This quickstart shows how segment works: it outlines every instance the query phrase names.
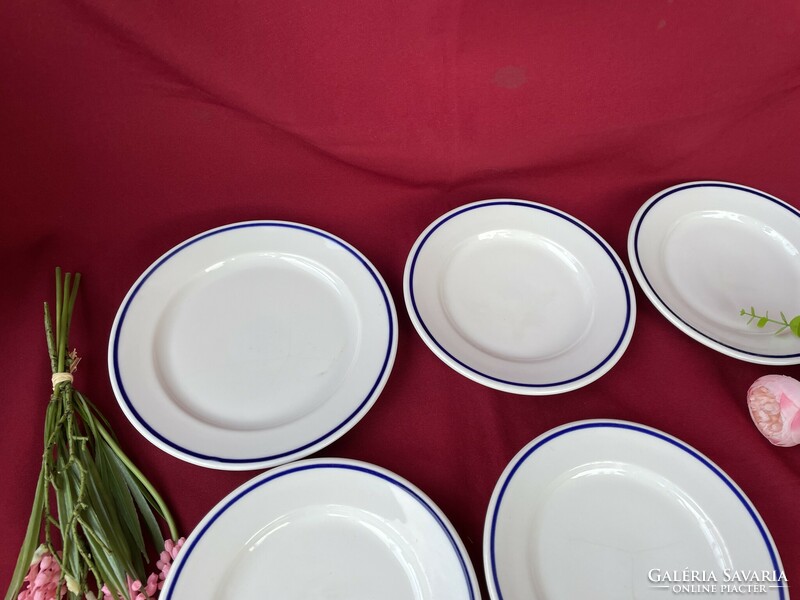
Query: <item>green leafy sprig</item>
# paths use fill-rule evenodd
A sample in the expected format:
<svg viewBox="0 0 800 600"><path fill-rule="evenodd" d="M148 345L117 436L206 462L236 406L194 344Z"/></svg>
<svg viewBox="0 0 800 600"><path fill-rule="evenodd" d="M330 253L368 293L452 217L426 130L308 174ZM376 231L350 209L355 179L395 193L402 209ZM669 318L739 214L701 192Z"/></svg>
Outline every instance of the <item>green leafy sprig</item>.
<svg viewBox="0 0 800 600"><path fill-rule="evenodd" d="M755 309L751 306L748 312L743 307L740 311L740 316L744 316L749 317L747 324L749 325L755 321L758 328L765 328L769 323L781 326L775 331L775 335L780 334L788 329L795 336L800 337L800 315L795 316L790 320L786 317L784 313L780 311L780 320L774 319L769 317L769 313L767 310L763 316L756 313Z"/></svg>
<svg viewBox="0 0 800 600"><path fill-rule="evenodd" d="M43 454L30 517L14 573L5 600L15 600L39 547L51 555L60 568L58 599L66 585L69 598L82 598L88 592L106 586L114 597L129 598L127 578L144 580L148 547L142 529L143 523L154 549L161 549L164 540L158 518L166 524L172 539L179 537L174 521L165 503L154 487L121 449L106 419L94 405L72 385L72 376L80 359L74 351L68 352L68 337L81 274L63 274L56 268L56 293L54 316L45 302L44 318L47 343L53 377L53 391L45 413Z"/></svg>

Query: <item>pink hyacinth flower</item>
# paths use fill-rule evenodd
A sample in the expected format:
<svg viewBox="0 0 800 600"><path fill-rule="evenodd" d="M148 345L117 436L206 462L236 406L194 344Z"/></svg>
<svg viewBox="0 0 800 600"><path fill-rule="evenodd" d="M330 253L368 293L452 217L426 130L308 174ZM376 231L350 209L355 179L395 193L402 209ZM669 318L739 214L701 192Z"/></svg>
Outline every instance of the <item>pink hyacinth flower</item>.
<svg viewBox="0 0 800 600"><path fill-rule="evenodd" d="M177 556L185 541L185 538L180 538L176 543L171 540L165 540L164 550L160 554L159 559L156 564L158 571L149 575L145 583L138 580L134 580L128 576L127 579L128 593L131 600L152 600L157 598L159 592L162 588L173 561ZM111 594L107 586L103 585L100 591L103 595L101 600L115 600Z"/></svg>
<svg viewBox="0 0 800 600"><path fill-rule="evenodd" d="M17 598L23 600L55 599L59 589L60 571L58 564L51 555L40 547L36 552L28 573L24 580L23 587ZM66 596L67 591L66 585L62 584L60 588L60 597Z"/></svg>
<svg viewBox="0 0 800 600"><path fill-rule="evenodd" d="M781 375L767 375L756 380L748 390L747 399L750 413L754 423L761 432L772 444L785 447L794 446L800 444L800 382L793 378Z"/></svg>
<svg viewBox="0 0 800 600"><path fill-rule="evenodd" d="M168 540L165 541L165 549L161 553L158 562L157 560L156 567L160 570L158 577L159 578L158 589L162 589L167 576L171 568L173 560L175 559L186 541L183 537L175 542Z"/></svg>
<svg viewBox="0 0 800 600"><path fill-rule="evenodd" d="M129 600L147 600L155 598L156 587L151 585L151 580L156 577L153 573L148 580L147 585L138 580L133 580L130 576L126 576L126 581L128 596ZM108 587L104 584L101 588L102 600L115 600ZM117 597L122 600L122 596Z"/></svg>

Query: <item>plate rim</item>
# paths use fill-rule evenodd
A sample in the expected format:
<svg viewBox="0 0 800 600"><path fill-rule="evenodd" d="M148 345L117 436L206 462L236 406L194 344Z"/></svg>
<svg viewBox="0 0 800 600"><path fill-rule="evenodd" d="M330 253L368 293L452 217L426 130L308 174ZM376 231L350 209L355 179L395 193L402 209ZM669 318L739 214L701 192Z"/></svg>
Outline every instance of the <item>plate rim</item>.
<svg viewBox="0 0 800 600"><path fill-rule="evenodd" d="M175 245L150 264L131 286L119 306L110 331L107 358L109 377L115 397L127 418L146 439L163 451L186 462L200 466L224 470L252 470L271 467L306 456L331 444L355 426L374 404L386 385L396 357L398 341L398 326L396 309L388 286L375 266L355 247L337 236L319 228L291 221L277 220L251 220L227 224L201 232ZM141 417L127 393L120 373L118 351L120 331L125 322L125 316L136 295L149 278L165 263L188 247L221 233L257 227L281 227L319 236L344 249L362 265L370 275L380 291L388 322L388 337L387 348L379 371L369 391L349 415L324 434L295 448L266 456L246 458L231 458L218 456L185 448L167 438Z"/></svg>
<svg viewBox="0 0 800 600"><path fill-rule="evenodd" d="M767 200L787 210L794 216L800 219L800 211L788 203L763 191L744 185L724 181L708 180L699 180L677 184L661 190L649 198L638 210L634 216L629 229L628 246L629 263L636 279L645 295L660 313L678 329L696 341L724 355L750 363L777 366L799 364L800 360L800 353L773 355L748 351L715 339L700 329L688 323L664 301L654 288L647 277L638 252L639 231L649 212L654 206L666 198L683 190L701 187L721 187L746 192L762 199Z"/></svg>
<svg viewBox="0 0 800 600"><path fill-rule="evenodd" d="M227 511L245 496L283 476L316 469L341 469L360 472L375 477L381 481L395 486L416 500L434 519L446 537L457 557L469 594L469 600L481 600L480 587L468 552L455 528L445 514L428 495L408 480L380 466L360 460L341 458L314 458L301 460L280 466L260 474L239 486L217 503L202 519L187 538L164 583L164 600L170 600L174 594L175 584L192 553L212 525Z"/></svg>
<svg viewBox="0 0 800 600"><path fill-rule="evenodd" d="M568 423L553 428L539 435L517 452L504 469L493 490L487 510L484 526L483 559L489 596L494 600L504 600L497 573L495 551L495 537L498 515L503 498L509 485L517 471L532 454L547 443L563 435L583 430L605 428L626 430L649 436L678 448L705 466L715 476L720 479L739 501L743 505L766 545L773 569L777 573L784 572L782 561L776 545L763 519L749 498L733 479L718 465L697 449L676 437L656 428L630 421L611 419L588 419ZM782 581L779 590L779 600L789 600L788 585Z"/></svg>
<svg viewBox="0 0 800 600"><path fill-rule="evenodd" d="M636 322L636 300L632 281L620 257L608 243L593 229L575 217L554 207L535 201L506 198L496 198L473 202L459 206L439 216L420 233L409 252L403 273L403 293L408 314L417 333L436 356L451 368L465 377L492 389L531 396L560 394L586 386L603 376L621 359L631 341ZM586 372L562 381L543 383L525 383L506 380L481 372L455 357L433 336L419 313L413 290L413 280L417 259L422 248L433 233L448 221L466 212L481 208L506 205L539 210L563 219L586 234L603 250L614 266L620 278L626 301L626 315L622 330L612 350L599 363Z"/></svg>

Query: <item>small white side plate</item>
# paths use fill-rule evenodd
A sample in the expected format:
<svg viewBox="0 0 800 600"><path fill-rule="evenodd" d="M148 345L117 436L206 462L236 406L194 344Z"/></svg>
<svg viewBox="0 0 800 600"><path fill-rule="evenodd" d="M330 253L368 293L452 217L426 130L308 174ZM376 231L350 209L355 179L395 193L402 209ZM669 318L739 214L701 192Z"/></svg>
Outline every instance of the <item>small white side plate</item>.
<svg viewBox="0 0 800 600"><path fill-rule="evenodd" d="M772 324L760 330L739 312L754 307L758 314L780 320L781 310L789 321L800 312L800 212L785 202L758 190L730 183L708 181L687 183L671 187L650 198L635 215L629 232L628 251L633 272L647 297L668 320L693 339L728 356L759 364L783 365L800 363L800 340L787 329L780 336L773 333L780 327Z"/></svg>
<svg viewBox="0 0 800 600"><path fill-rule="evenodd" d="M399 600L480 600L480 594L471 562L455 530L437 506L415 486L385 469L353 460L319 459L296 462L262 474L235 490L210 511L187 540L169 574L161 596L165 600L209 598L235 600L257 598L296 599Z"/></svg>
<svg viewBox="0 0 800 600"><path fill-rule="evenodd" d="M630 341L635 320L635 303L630 280L618 256L598 234L570 215L545 205L519 200L497 199L462 206L440 217L421 234L408 256L404 278L404 296L409 315L421 338L441 360L463 375L489 387L519 394L540 395L561 393L587 385L607 372L619 359Z"/></svg>
<svg viewBox="0 0 800 600"><path fill-rule="evenodd" d="M574 600L579 597L606 600L629 598L662 600L675 594L674 585L696 586L677 593L691 598L762 598L766 600L788 600L788 588L778 552L759 514L738 486L714 463L684 442L657 430L623 421L582 421L561 426L538 437L521 450L504 471L490 500L484 534L484 560L490 597L494 600ZM753 574L758 574L749 593L723 588Z"/></svg>
<svg viewBox="0 0 800 600"><path fill-rule="evenodd" d="M366 258L346 242L326 232L300 224L275 221L253 221L221 227L196 236L167 252L138 279L123 301L113 326L109 347L109 369L114 390L124 413L144 436L165 451L189 462L214 468L236 470L263 468L301 458L331 443L353 427L375 402L392 369L397 344L395 307L383 280Z"/></svg>

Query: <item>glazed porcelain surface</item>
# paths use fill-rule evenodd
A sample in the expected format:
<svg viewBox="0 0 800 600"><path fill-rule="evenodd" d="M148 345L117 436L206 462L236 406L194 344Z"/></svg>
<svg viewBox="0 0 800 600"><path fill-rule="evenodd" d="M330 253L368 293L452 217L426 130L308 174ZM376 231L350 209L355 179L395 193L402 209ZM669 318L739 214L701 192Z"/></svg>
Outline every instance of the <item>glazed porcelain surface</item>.
<svg viewBox="0 0 800 600"><path fill-rule="evenodd" d="M674 585L696 585L685 593L698 598L742 597L741 578L756 575L747 597L784 600L789 596L779 556L769 532L749 499L719 467L686 443L657 430L630 422L597 420L567 424L542 434L519 452L502 474L491 498L484 531L484 561L490 597L496 600L572 600L579 598L614 600L619 598L662 599L674 591ZM688 565L690 582L682 578Z"/></svg>
<svg viewBox="0 0 800 600"><path fill-rule="evenodd" d="M409 315L420 336L436 355L458 372L489 387L521 394L555 394L582 387L602 376L618 361L629 343L635 320L635 302L629 277L617 255L599 235L570 215L545 205L517 200L489 200L460 207L440 217L421 234L408 256L404 278L404 296Z"/></svg>
<svg viewBox="0 0 800 600"><path fill-rule="evenodd" d="M788 204L759 190L722 182L692 182L672 187L653 196L637 213L630 228L628 249L632 270L646 295L667 319L692 338L722 353L745 361L763 364L783 365L800 363L800 339L787 328L778 335L774 334L781 326L770 322L763 328L756 327L757 321L741 315L742 309L780 321L782 311L788 322L800 312L800 212Z"/></svg>
<svg viewBox="0 0 800 600"><path fill-rule="evenodd" d="M480 600L480 594L473 568L461 541L448 520L424 493L407 481L380 467L352 460L316 459L295 462L266 472L241 486L213 508L190 535L170 572L162 594L165 600L205 598L233 599L250 598L373 600Z"/></svg>
<svg viewBox="0 0 800 600"><path fill-rule="evenodd" d="M390 295L377 270L354 247L326 232L296 223L261 221L229 225L198 235L166 253L139 278L123 301L113 327L109 349L109 366L113 387L123 411L144 436L170 454L196 464L223 469L251 469L272 466L303 457L331 443L355 425L376 400L391 371L397 344L396 312Z"/></svg>

